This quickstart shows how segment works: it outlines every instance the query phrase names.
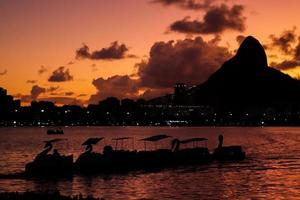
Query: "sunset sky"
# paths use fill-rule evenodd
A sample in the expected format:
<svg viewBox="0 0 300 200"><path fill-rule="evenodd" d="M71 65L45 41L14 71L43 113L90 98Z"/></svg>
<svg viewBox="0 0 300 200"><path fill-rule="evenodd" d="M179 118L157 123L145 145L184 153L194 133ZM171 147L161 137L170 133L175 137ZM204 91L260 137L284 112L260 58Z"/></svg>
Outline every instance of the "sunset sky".
<svg viewBox="0 0 300 200"><path fill-rule="evenodd" d="M262 0L258 1L254 0L0 0L0 87L7 89L9 94L21 99L24 105L33 100L48 100L61 104L83 104L94 103L108 96L115 96L119 98L149 98L169 92L175 82L185 82L190 85L198 84L204 81L226 60L232 56L245 35L254 35L266 48L270 65L296 78L300 75L297 68L300 64L300 23L300 0Z"/></svg>

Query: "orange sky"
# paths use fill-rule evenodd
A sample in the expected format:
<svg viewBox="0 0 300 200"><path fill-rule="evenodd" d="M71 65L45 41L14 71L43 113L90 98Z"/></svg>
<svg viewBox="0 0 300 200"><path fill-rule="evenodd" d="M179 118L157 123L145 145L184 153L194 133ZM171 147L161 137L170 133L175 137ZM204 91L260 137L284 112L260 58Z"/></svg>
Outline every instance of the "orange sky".
<svg viewBox="0 0 300 200"><path fill-rule="evenodd" d="M188 15L201 20L206 11L185 10L175 6L165 7L159 4L149 3L149 0L42 0L0 0L0 73L7 71L5 75L0 75L0 86L6 88L11 95L19 94L28 95L33 84L26 83L27 80L35 80L37 85L47 88L51 86L60 86L56 96L63 96L67 92L74 92L73 98L88 100L91 94L96 93L96 89L92 84L93 79L101 77L106 78L116 75L131 75L135 70L134 65L149 56L149 51L154 42L182 39L186 38L186 34L174 33L165 33L169 25L175 21L183 18ZM270 34L280 35L284 30L299 26L299 15L300 1L296 0L275 1L271 0L230 0L227 4L241 4L245 6L246 30L242 32L228 30L221 34L221 40L220 45L229 46L231 50L237 49L236 35L253 35L263 43L268 43ZM129 54L136 54L139 58L127 58L113 61L99 60L75 60L75 51L85 43L90 47L91 51L109 46L114 41L119 41L129 47ZM74 77L73 81L63 82L49 82L48 79L52 72L60 66L66 66ZM41 66L46 67L48 71L39 76L38 71ZM297 77L298 70L294 69L286 72ZM206 39L214 38L214 35L201 35ZM39 98L49 97L49 93L42 93ZM78 97L79 94L87 94L87 96ZM75 63L71 65L66 65L71 61ZM275 52L266 52L270 55ZM269 57L269 62L273 59ZM279 51L274 53L278 55ZM94 63L95 67L91 67Z"/></svg>

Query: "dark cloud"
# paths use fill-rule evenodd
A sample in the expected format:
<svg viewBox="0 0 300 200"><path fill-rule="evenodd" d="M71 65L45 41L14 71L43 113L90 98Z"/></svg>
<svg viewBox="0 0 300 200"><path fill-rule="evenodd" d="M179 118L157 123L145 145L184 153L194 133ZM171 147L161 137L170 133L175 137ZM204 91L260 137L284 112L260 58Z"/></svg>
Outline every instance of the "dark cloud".
<svg viewBox="0 0 300 200"><path fill-rule="evenodd" d="M89 96L87 94L80 94L76 97L82 97Z"/></svg>
<svg viewBox="0 0 300 200"><path fill-rule="evenodd" d="M52 93L56 91L61 87L57 86L49 86L51 87L47 88L47 92L48 92Z"/></svg>
<svg viewBox="0 0 300 200"><path fill-rule="evenodd" d="M296 32L296 28L294 26L294 28L290 30L286 30L278 37L274 35L275 34L270 35L271 41L272 39L271 47L277 47L283 52L286 54L290 54L293 50L292 45L296 42L297 36Z"/></svg>
<svg viewBox="0 0 300 200"><path fill-rule="evenodd" d="M215 38L207 42L202 39L202 37L197 37L194 39L188 39L175 41L161 42L157 42L151 47L149 59L135 65L137 73L132 77L128 75L122 76L113 76L106 79L102 78L99 78L93 81L93 85L97 88L97 93L91 96L89 102L92 103L98 103L98 101L108 97L114 96L120 99L125 98L130 98L134 99L141 98L149 99L169 93L173 92L173 87L176 82L184 82L189 85L199 84L204 81L226 61L226 60L232 56L227 48L218 46L218 41L220 41L220 36L217 35Z"/></svg>
<svg viewBox="0 0 300 200"><path fill-rule="evenodd" d="M76 59L81 59L90 58L91 55L89 51L89 47L85 44L82 44L84 45L80 48L76 50Z"/></svg>
<svg viewBox="0 0 300 200"><path fill-rule="evenodd" d="M74 92L65 92L65 96L71 96L75 94Z"/></svg>
<svg viewBox="0 0 300 200"><path fill-rule="evenodd" d="M74 105L83 106L84 103L80 100L75 98L69 97L49 97L45 98L38 99L41 101L49 101L59 105Z"/></svg>
<svg viewBox="0 0 300 200"><path fill-rule="evenodd" d="M89 98L89 103L96 104L101 100L102 100L108 97L116 97L120 99L128 98L133 99L137 99L141 98L146 99L151 99L159 96L163 96L167 94L169 94L173 92L173 88L149 88L140 86L140 79L133 79L126 75L124 76L113 76L106 79L100 78L97 79L93 81L93 85L97 88L97 92L95 95L91 95L90 100Z"/></svg>
<svg viewBox="0 0 300 200"><path fill-rule="evenodd" d="M296 27L292 28L293 29L283 31L279 36L271 35L270 36L271 41L272 39L272 43L267 46L270 48L274 48L274 47L278 48L286 55L291 58L281 61L283 62L272 62L270 66L277 69L282 70L288 70L300 67L300 37L296 32ZM297 42L298 39L298 44Z"/></svg>
<svg viewBox="0 0 300 200"><path fill-rule="evenodd" d="M7 74L7 70L5 68L5 70L0 72L1 77L2 75L6 75Z"/></svg>
<svg viewBox="0 0 300 200"><path fill-rule="evenodd" d="M106 48L102 48L101 50L95 51L91 53L91 59L96 59L94 60L103 59L121 59L125 57L125 53L129 50L128 49L125 44L123 44L119 45L117 41L116 41L112 43L110 47Z"/></svg>
<svg viewBox="0 0 300 200"><path fill-rule="evenodd" d="M215 40L206 42L200 37L196 37L195 39L178 40L177 42L172 41L166 42L156 42L152 47L150 51L150 57L148 61L144 61L137 65L138 76L140 77L141 86L152 88L172 88L176 82L183 82L189 85L199 84L204 81L215 71L220 67L223 62L230 58L231 54L227 48L218 46L215 42Z"/></svg>
<svg viewBox="0 0 300 200"><path fill-rule="evenodd" d="M300 61L294 60L285 60L279 63L273 62L269 65L271 65L271 67L281 70L287 70L295 68L300 66Z"/></svg>
<svg viewBox="0 0 300 200"><path fill-rule="evenodd" d="M43 66L42 65L38 71L38 74L41 75L49 70L46 69L48 68L46 68Z"/></svg>
<svg viewBox="0 0 300 200"><path fill-rule="evenodd" d="M125 57L130 58L139 58L139 56L133 54L129 54Z"/></svg>
<svg viewBox="0 0 300 200"><path fill-rule="evenodd" d="M27 80L26 83L33 84L37 83L37 81L35 80Z"/></svg>
<svg viewBox="0 0 300 200"><path fill-rule="evenodd" d="M243 14L244 8L242 5L233 5L231 8L224 4L218 6L214 6L209 9L206 13L202 21L195 20L191 20L190 17L185 17L184 19L176 21L169 26L170 31L178 32L188 34L212 34L221 33L227 30L232 30L241 32L245 30L245 22L246 18Z"/></svg>
<svg viewBox="0 0 300 200"><path fill-rule="evenodd" d="M76 50L76 59L83 59L102 60L111 60L122 59L127 57L131 58L135 55L129 54L131 55L127 55L128 50L129 50L127 46L124 44L119 44L118 41L114 41L116 42L112 42L110 46L106 48L103 48L99 50L96 50L92 52L90 52L89 47L85 44L80 48Z"/></svg>
<svg viewBox="0 0 300 200"><path fill-rule="evenodd" d="M43 87L41 87L37 85L33 85L30 92L30 95L17 94L14 95L14 98L19 99L23 102L30 103L31 101L35 101L39 99L37 98L42 94L47 92L47 89Z"/></svg>
<svg viewBox="0 0 300 200"><path fill-rule="evenodd" d="M153 0L150 2L155 3L159 3L165 6L169 6L173 5L184 9L197 10L205 9L209 8L212 4L212 3L216 1L217 0Z"/></svg>
<svg viewBox="0 0 300 200"><path fill-rule="evenodd" d="M31 90L31 98L32 100L36 100L40 94L44 93L46 92L46 88L41 87L37 85L34 85Z"/></svg>
<svg viewBox="0 0 300 200"><path fill-rule="evenodd" d="M76 63L72 61L71 61L66 64L68 65L72 65Z"/></svg>
<svg viewBox="0 0 300 200"><path fill-rule="evenodd" d="M136 98L138 95L139 90L138 85L138 80L131 79L128 75L121 76L117 75L113 76L106 79L100 78L93 80L92 84L96 87L97 91L97 93L96 94L91 96L89 102L92 103L98 103L100 99L101 100L107 97L116 97L121 99L124 98Z"/></svg>
<svg viewBox="0 0 300 200"><path fill-rule="evenodd" d="M32 99L31 95L25 95L18 93L20 94L16 94L12 96L16 99L20 99L23 103L24 102L28 103L32 101Z"/></svg>
<svg viewBox="0 0 300 200"><path fill-rule="evenodd" d="M48 81L51 82L62 82L71 81L73 80L73 76L70 73L69 69L64 67L65 66L62 66L52 72L52 75L49 77Z"/></svg>
<svg viewBox="0 0 300 200"><path fill-rule="evenodd" d="M300 61L300 37L299 35L298 42L298 43L296 47L295 46L294 54L294 58L299 61Z"/></svg>
<svg viewBox="0 0 300 200"><path fill-rule="evenodd" d="M52 86L48 88L41 87L37 85L34 85L31 90L30 95L17 94L13 97L19 99L23 102L27 102L28 103L32 101L49 101L53 102L57 104L64 105L78 105L82 106L83 104L83 102L82 101L75 98L69 97L63 97L66 96L71 96L75 93L71 92L61 93L55 93L60 87L58 86L54 87ZM45 93L49 94L53 96L58 96L56 97L46 97L40 98L38 97L42 94Z"/></svg>
<svg viewBox="0 0 300 200"><path fill-rule="evenodd" d="M39 101L47 101L52 102L59 105L76 105L83 106L84 104L85 103L81 100L75 98L69 97L45 97L43 98L38 98ZM13 98L19 99L23 102L29 103L34 100L37 100L37 98L33 99L32 96L33 95L27 95L17 94L13 96L15 97Z"/></svg>

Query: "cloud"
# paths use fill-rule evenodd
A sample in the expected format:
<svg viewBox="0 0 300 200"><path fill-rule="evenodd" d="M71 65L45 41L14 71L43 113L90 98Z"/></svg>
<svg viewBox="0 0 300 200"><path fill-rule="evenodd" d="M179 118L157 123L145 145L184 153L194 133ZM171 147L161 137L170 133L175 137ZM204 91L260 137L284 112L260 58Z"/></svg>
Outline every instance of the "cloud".
<svg viewBox="0 0 300 200"><path fill-rule="evenodd" d="M138 95L139 90L138 85L138 80L131 79L128 75L121 76L119 75L115 75L117 76L113 76L106 79L102 78L100 78L93 80L92 84L96 87L97 91L97 93L91 96L89 102L92 103L98 103L100 99L101 100L107 97L116 97L120 99L125 98L136 98Z"/></svg>
<svg viewBox="0 0 300 200"><path fill-rule="evenodd" d="M35 80L27 80L26 83L33 84L37 83L37 81Z"/></svg>
<svg viewBox="0 0 300 200"><path fill-rule="evenodd" d="M74 105L83 106L84 103L80 100L75 98L69 97L48 97L39 99L41 101L48 101L52 102L56 104L63 105Z"/></svg>
<svg viewBox="0 0 300 200"><path fill-rule="evenodd" d="M1 77L2 75L6 75L7 74L7 70L5 69L4 71L0 72Z"/></svg>
<svg viewBox="0 0 300 200"><path fill-rule="evenodd" d="M118 41L114 41L116 42L112 42L110 46L106 48L103 48L99 50L96 50L92 52L90 52L89 47L85 44L80 48L76 50L76 59L82 59L101 60L113 60L122 59L127 57L131 58L135 55L129 54L131 55L127 55L128 50L129 50L127 46L124 44L119 44Z"/></svg>
<svg viewBox="0 0 300 200"><path fill-rule="evenodd" d="M294 53L294 57L295 59L300 61L300 35L298 38L298 43L296 47L295 48Z"/></svg>
<svg viewBox="0 0 300 200"><path fill-rule="evenodd" d="M74 92L58 93L54 93L61 87L57 86L56 87L52 86L48 88L41 87L37 85L33 85L31 90L30 95L17 94L13 97L19 99L23 102L25 102L38 101L36 100L43 101L50 101L57 104L64 105L78 105L82 106L83 105L83 101L80 100L75 98L69 97L67 96L71 96L75 94ZM56 97L47 97L39 98L40 95L44 93L48 93L47 94L58 96ZM65 95L66 97L63 96Z"/></svg>
<svg viewBox="0 0 300 200"><path fill-rule="evenodd" d="M46 68L42 65L38 71L38 74L41 75L49 70L46 69L48 68Z"/></svg>
<svg viewBox="0 0 300 200"><path fill-rule="evenodd" d="M152 3L159 3L165 6L169 6L173 5L179 7L183 9L196 10L206 9L210 7L211 7L212 3L216 1L217 0L153 0Z"/></svg>
<svg viewBox="0 0 300 200"><path fill-rule="evenodd" d="M19 93L12 96L16 99L19 99L23 102L28 102L26 103L31 102L32 98L31 95L24 95Z"/></svg>
<svg viewBox="0 0 300 200"><path fill-rule="evenodd" d="M240 5L233 5L231 8L224 4L218 6L214 6L209 9L206 13L202 21L196 20L191 20L190 17L186 17L181 20L176 21L170 25L169 30L171 31L188 34L212 34L221 33L227 30L232 30L242 32L245 30L245 23L246 17L243 16L244 6Z"/></svg>
<svg viewBox="0 0 300 200"><path fill-rule="evenodd" d="M148 61L144 61L136 65L137 69L137 73L140 78L140 83L142 87L155 88L172 88L176 82L183 82L189 85L199 84L203 82L224 63L223 62L230 58L231 56L228 49L217 45L215 39L207 42L202 39L202 37L197 37L194 39L189 39L179 40L176 42L172 41L166 42L156 42L152 47L150 51L150 57Z"/></svg>
<svg viewBox="0 0 300 200"><path fill-rule="evenodd" d="M296 32L296 27L294 27L294 28L290 30L286 30L278 37L274 35L275 34L270 35L271 41L272 39L271 47L276 47L280 49L280 50L286 54L290 54L293 50L292 46L296 41L297 37Z"/></svg>
<svg viewBox="0 0 300 200"><path fill-rule="evenodd" d="M108 97L115 97L121 99L128 98L133 99L137 99L141 98L146 99L150 99L172 93L173 92L173 88L149 88L140 86L140 79L133 79L126 75L122 76L117 75L107 78L108 79L99 78L93 81L93 85L97 88L97 93L91 96L89 100L89 103L96 104L101 100L102 100Z"/></svg>
<svg viewBox="0 0 300 200"><path fill-rule="evenodd" d="M86 44L82 44L84 45L80 48L76 50L76 59L81 59L90 58L91 56L90 51L89 53L89 48Z"/></svg>
<svg viewBox="0 0 300 200"><path fill-rule="evenodd" d="M51 87L47 88L47 92L50 92L51 93L58 90L59 88L59 86L54 87L56 86L49 86Z"/></svg>
<svg viewBox="0 0 300 200"><path fill-rule="evenodd" d="M72 61L71 61L66 64L68 65L72 65L76 63Z"/></svg>
<svg viewBox="0 0 300 200"><path fill-rule="evenodd" d="M82 97L89 96L87 94L80 94L76 97Z"/></svg>
<svg viewBox="0 0 300 200"><path fill-rule="evenodd" d="M73 76L70 73L69 69L64 67L65 66L62 66L52 72L52 75L49 77L48 81L51 82L62 82L71 81L73 80Z"/></svg>
<svg viewBox="0 0 300 200"><path fill-rule="evenodd" d="M90 103L98 103L99 101L112 96L116 97L120 99L125 98L130 98L134 99L141 98L149 99L169 93L172 93L174 84L178 82L183 82L189 85L194 85L202 83L228 59L232 56L231 55L228 48L219 46L220 36L217 35L216 37L209 41L204 41L201 36L194 39L187 39L175 41L161 42L154 43L150 51L150 56L148 60L144 60L136 64L136 72L135 76L123 75L125 76L118 75L110 77L106 79L102 78L95 79L92 83L97 88L97 93L91 96L89 100Z"/></svg>
<svg viewBox="0 0 300 200"><path fill-rule="evenodd" d="M271 67L281 70L287 70L295 68L300 66L300 61L294 60L285 60L279 63L273 62L269 65L271 65Z"/></svg>
<svg viewBox="0 0 300 200"><path fill-rule="evenodd" d="M30 95L25 95L18 93L20 94L16 94L15 93L14 98L20 99L23 103L24 102L30 103L29 102L38 100L38 97L42 94L47 92L47 89L43 87L41 87L37 85L33 85L30 92Z"/></svg>
<svg viewBox="0 0 300 200"><path fill-rule="evenodd" d="M46 92L46 88L41 87L37 85L34 85L31 90L31 98L32 100L36 100L40 94L44 93Z"/></svg>
<svg viewBox="0 0 300 200"><path fill-rule="evenodd" d="M71 96L75 94L74 92L65 92L65 96Z"/></svg>
<svg viewBox="0 0 300 200"><path fill-rule="evenodd" d="M272 44L266 45L270 48L279 48L285 55L289 57L289 58L284 60L280 62L273 62L269 65L272 67L281 70L288 70L300 67L300 37L296 32L296 27L293 28L289 30L284 30L279 36L271 35L270 36L271 41L272 39ZM298 39L298 44L297 42Z"/></svg>

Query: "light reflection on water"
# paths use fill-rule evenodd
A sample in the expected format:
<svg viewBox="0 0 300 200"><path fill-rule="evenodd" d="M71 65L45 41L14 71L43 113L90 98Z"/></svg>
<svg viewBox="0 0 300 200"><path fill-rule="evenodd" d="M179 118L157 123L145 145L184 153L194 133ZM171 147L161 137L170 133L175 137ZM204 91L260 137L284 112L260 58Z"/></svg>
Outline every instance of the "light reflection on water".
<svg viewBox="0 0 300 200"><path fill-rule="evenodd" d="M288 128L284 127L268 128L190 128L142 127L72 127L64 129L66 134L60 137L69 139L56 145L60 152L67 154L74 154L75 160L82 151L81 143L89 136L105 136L105 141L95 147L95 151L101 151L104 145L111 144L111 138L121 136L135 136L135 148L144 149L144 144L137 140L147 136L160 133L168 134L178 138L199 137L205 137L209 139L208 146L211 151L217 145L217 136L222 133L225 139L225 145L242 144L247 153L247 160L237 163L214 163L177 169L168 169L157 172L133 172L125 175L95 176L90 177L82 176L75 176L69 179L51 180L53 181L33 179L28 180L12 179L0 179L0 191L52 190L59 189L63 194L70 195L75 194L92 195L109 199L275 199L300 199L300 128ZM14 173L24 170L25 164L33 159L43 146L42 141L52 138L46 135L46 128L0 128L0 174ZM159 146L169 147L170 140ZM127 146L131 148L130 141Z"/></svg>

